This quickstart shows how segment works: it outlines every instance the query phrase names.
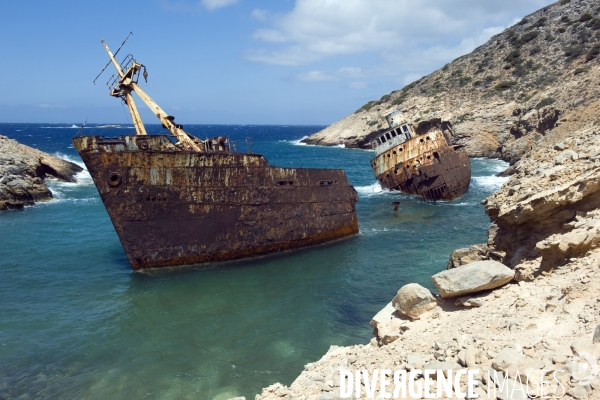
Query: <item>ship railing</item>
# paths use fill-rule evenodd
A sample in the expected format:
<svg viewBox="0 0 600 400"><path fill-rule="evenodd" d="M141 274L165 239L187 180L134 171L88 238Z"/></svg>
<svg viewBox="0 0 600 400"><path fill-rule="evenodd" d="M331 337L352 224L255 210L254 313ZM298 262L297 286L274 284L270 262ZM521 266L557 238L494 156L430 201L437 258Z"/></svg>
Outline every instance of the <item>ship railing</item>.
<svg viewBox="0 0 600 400"><path fill-rule="evenodd" d="M252 154L253 152L253 139L251 138L245 138L244 142L242 144L240 140L231 141L231 139L228 143L229 149L230 152L239 153L243 153ZM244 147L244 149L241 148Z"/></svg>
<svg viewBox="0 0 600 400"><path fill-rule="evenodd" d="M133 54L128 54L124 59L120 65L123 72L127 72L131 66L132 66L135 61L135 60L132 55Z"/></svg>
<svg viewBox="0 0 600 400"><path fill-rule="evenodd" d="M109 79L106 84L106 85L109 89L111 92L119 85L121 77L117 74L113 74Z"/></svg>

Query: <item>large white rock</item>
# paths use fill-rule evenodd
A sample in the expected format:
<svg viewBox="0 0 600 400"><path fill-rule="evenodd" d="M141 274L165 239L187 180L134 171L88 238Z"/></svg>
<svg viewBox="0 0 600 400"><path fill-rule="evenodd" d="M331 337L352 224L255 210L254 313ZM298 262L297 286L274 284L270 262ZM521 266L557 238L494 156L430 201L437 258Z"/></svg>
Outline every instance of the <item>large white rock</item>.
<svg viewBox="0 0 600 400"><path fill-rule="evenodd" d="M404 286L398 291L396 296L392 299L392 304L398 312L412 319L418 318L422 314L435 308L437 305L435 298L429 290L418 284L412 283Z"/></svg>
<svg viewBox="0 0 600 400"><path fill-rule="evenodd" d="M489 260L485 260L468 264L459 268L443 271L431 277L434 284L443 298L462 296L462 295L481 291L498 287L503 285L513 279L515 272L500 262Z"/></svg>

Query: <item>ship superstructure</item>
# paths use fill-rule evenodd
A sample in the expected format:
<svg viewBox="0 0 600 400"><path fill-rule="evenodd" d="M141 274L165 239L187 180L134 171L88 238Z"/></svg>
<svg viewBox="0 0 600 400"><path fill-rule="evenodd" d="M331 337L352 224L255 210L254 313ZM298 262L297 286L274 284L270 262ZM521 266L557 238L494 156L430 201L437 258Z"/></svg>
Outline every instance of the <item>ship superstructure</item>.
<svg viewBox="0 0 600 400"><path fill-rule="evenodd" d="M129 55L120 65L103 40L108 57L118 72L109 82L110 95L123 100L131 113L136 133L112 137L94 136L76 136L72 141L92 177L132 267L138 269L193 264L242 258L323 243L359 233L355 206L359 196L349 183L343 170L299 168L281 168L269 165L263 156L248 150L244 153L224 136L202 140L188 133L138 86L139 76L147 77L146 68ZM133 99L134 91L152 111L170 134L148 135Z"/></svg>
<svg viewBox="0 0 600 400"><path fill-rule="evenodd" d="M407 122L399 110L385 116L390 128L385 131L371 143L377 157L371 160L371 166L376 177L382 188L421 196L426 200L451 200L460 196L466 192L470 183L471 173L469 158L465 152L459 150L460 146L450 145L447 137L451 130L450 124L436 119L421 122L416 126Z"/></svg>

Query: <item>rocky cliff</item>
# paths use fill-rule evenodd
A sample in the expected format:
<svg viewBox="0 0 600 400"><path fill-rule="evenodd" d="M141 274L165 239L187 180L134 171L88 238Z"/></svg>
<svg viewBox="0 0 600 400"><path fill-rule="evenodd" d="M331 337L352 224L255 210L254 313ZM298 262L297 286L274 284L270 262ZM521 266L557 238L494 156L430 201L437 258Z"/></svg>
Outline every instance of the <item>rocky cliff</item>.
<svg viewBox="0 0 600 400"><path fill-rule="evenodd" d="M563 0L535 12L467 55L460 57L442 68L401 89L385 95L379 100L369 102L352 114L304 140L308 144L327 145L344 144L348 147L369 147L369 140L387 127L383 116L401 108L409 121L417 122L438 117L452 124L454 132L453 142L465 145L469 156L499 157L514 164L554 127L557 120L566 113L582 105L586 105L600 97L600 17L600 4L594 0Z"/></svg>
<svg viewBox="0 0 600 400"><path fill-rule="evenodd" d="M79 166L70 162L21 144L4 136L0 136L0 210L15 209L22 208L26 205L32 205L37 201L44 201L52 198L52 194L43 181L49 177L63 181L72 182L76 181L75 175L83 169Z"/></svg>

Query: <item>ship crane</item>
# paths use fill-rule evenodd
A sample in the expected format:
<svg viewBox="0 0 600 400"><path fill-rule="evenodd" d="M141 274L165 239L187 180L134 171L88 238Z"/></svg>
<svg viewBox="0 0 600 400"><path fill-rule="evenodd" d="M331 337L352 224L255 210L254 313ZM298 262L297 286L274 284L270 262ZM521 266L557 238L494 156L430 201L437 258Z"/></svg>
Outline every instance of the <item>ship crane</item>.
<svg viewBox="0 0 600 400"><path fill-rule="evenodd" d="M135 91L142 100L158 118L164 127L170 131L172 135L176 137L178 141L176 145L186 150L201 152L206 151L207 145L211 147L211 144L194 137L183 130L181 125L174 123L174 117L169 115L144 91L139 87L138 82L140 71L144 70L143 75L146 80L147 73L144 65L139 63L134 60L132 55L128 55L121 64L118 63L105 41L102 40L105 49L118 74L113 76L107 84L110 90L110 95L114 97L121 98L126 103L131 114L137 135L147 135L145 128L131 93Z"/></svg>

